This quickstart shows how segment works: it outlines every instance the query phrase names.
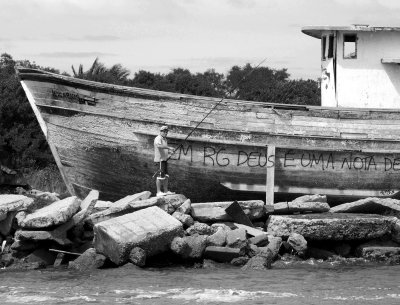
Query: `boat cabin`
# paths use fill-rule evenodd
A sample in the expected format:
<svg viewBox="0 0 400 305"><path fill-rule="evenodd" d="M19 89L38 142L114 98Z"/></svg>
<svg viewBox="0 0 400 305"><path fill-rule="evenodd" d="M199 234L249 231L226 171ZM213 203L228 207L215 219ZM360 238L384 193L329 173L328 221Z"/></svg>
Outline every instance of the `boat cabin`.
<svg viewBox="0 0 400 305"><path fill-rule="evenodd" d="M371 27L367 25L353 25L344 27L336 26L308 26L302 28L302 32L306 34L321 40L321 105L329 107L376 108L393 108L400 109L400 27Z"/></svg>

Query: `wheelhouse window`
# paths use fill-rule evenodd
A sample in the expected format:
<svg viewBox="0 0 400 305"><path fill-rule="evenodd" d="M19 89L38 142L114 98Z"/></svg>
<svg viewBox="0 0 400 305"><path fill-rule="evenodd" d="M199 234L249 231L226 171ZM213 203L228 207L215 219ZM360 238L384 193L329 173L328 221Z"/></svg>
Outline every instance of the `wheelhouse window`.
<svg viewBox="0 0 400 305"><path fill-rule="evenodd" d="M325 60L326 58L325 51L326 53L326 46L327 38L326 36L322 36L321 46L322 46L321 50L322 54L322 60Z"/></svg>
<svg viewBox="0 0 400 305"><path fill-rule="evenodd" d="M334 50L334 37L333 35L329 35L329 43L328 54L328 58L333 58Z"/></svg>
<svg viewBox="0 0 400 305"><path fill-rule="evenodd" d="M334 35L330 35L328 36L322 36L322 43L321 41L322 47L322 60L326 60L328 58L333 58L334 54Z"/></svg>
<svg viewBox="0 0 400 305"><path fill-rule="evenodd" d="M356 59L357 57L357 35L355 34L345 34L343 37L343 58L346 59Z"/></svg>

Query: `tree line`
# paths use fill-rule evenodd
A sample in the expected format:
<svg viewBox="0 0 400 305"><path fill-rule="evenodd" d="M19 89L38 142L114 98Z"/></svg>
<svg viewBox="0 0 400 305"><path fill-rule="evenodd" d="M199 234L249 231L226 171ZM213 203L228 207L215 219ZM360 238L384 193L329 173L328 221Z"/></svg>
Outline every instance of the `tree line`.
<svg viewBox="0 0 400 305"><path fill-rule="evenodd" d="M274 103L294 104L305 105L320 105L320 94L319 83L314 80L293 80L289 79L290 75L286 69L272 69L268 67L253 67L249 64L244 65L243 67L233 66L228 72L226 76L221 73L217 73L214 69L210 69L202 73L191 73L188 69L178 68L172 69L168 74L154 73L142 70L135 72L133 78L129 79L130 71L119 64L113 65L110 69L96 59L88 70L84 71L81 64L77 71L72 65L73 76L78 78L108 83L186 94L216 97L227 97L236 99Z"/></svg>
<svg viewBox="0 0 400 305"><path fill-rule="evenodd" d="M77 69L72 65L72 76L78 78L101 82L172 92L205 96L238 99L274 103L309 105L320 105L320 94L319 83L314 80L291 80L287 69L272 69L268 67L253 67L249 64L242 66L233 66L225 75L210 69L202 73L191 73L188 69L176 68L165 74L141 70L134 73L133 77L129 79L130 71L118 63L108 68L97 58L86 72L81 64ZM4 53L0 57L0 162L13 168L30 167L44 167L54 162L47 144L15 72L15 66L22 66L60 74L59 70L49 67L43 67L27 60L14 60L10 54ZM63 75L70 75L64 71Z"/></svg>

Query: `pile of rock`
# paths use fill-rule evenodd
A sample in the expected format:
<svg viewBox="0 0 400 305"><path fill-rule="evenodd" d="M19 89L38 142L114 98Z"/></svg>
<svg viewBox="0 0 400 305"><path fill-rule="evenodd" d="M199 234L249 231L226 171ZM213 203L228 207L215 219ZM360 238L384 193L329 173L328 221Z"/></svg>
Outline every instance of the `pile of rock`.
<svg viewBox="0 0 400 305"><path fill-rule="evenodd" d="M388 198L368 198L335 206L331 208L327 205L325 196L313 195L298 198L292 202L275 204L275 214L282 214L282 209L286 215L270 215L265 225L266 229L270 234L280 237L292 245L284 245L286 249L292 248L292 252L303 258L311 258L332 261L343 258L359 258L364 261L383 262L391 264L400 264L400 234L400 223L398 217L400 210L400 200ZM304 241L298 243L302 245L300 252L290 240L294 233ZM287 256L282 259L287 261Z"/></svg>
<svg viewBox="0 0 400 305"><path fill-rule="evenodd" d="M37 191L25 192L25 195L0 195L0 226L3 229L0 231L1 251L1 265L6 267L11 266L15 268L37 268L49 265L54 263L57 255L57 251L48 251L51 249L73 248L79 246L85 242L79 238L81 233L78 229L83 227L83 221L91 214L98 197L98 192L94 191L90 192L86 199L82 201L74 196L60 200L57 194ZM90 244L93 237L93 233L86 234L86 241Z"/></svg>
<svg viewBox="0 0 400 305"><path fill-rule="evenodd" d="M173 219L182 226L180 220L188 226L194 223L193 219L187 214L190 203L183 195L176 195L164 197L150 197L151 193L147 191L122 198L116 202L107 202L98 200L99 193L93 189L83 201L74 196L68 197L60 200L57 194L33 190L27 192L21 189L19 195L0 195L0 266L11 268L42 268L49 265L59 265L75 259L83 253L82 260L87 256L91 257L85 261L85 268L100 267L108 263L113 264L113 257L107 258L94 249L94 232L98 232L101 237L101 227L106 225L108 220L113 221L111 230L121 230L121 236L127 236L129 228L120 225L121 216L136 217L146 208L156 208L162 212L172 214L181 220ZM112 239L105 243L103 247L112 246ZM155 218L156 223L161 225L155 214L148 220ZM143 233L149 238L148 232ZM114 226L114 221L118 222Z"/></svg>
<svg viewBox="0 0 400 305"><path fill-rule="evenodd" d="M291 260L320 259L327 260L339 257L360 257L364 259L394 263L400 263L400 222L396 216L400 211L400 201L393 199L370 198L330 208L324 195L312 195L300 197L290 202L277 203L269 207L259 200L240 201L236 203L243 214L240 218L229 212L233 202L193 203L183 195L177 194L153 198L148 191L125 197L115 203L98 200L98 191L91 191L83 201L75 197L69 197L61 200L54 194L36 192L23 195L0 195L0 240L2 244L0 263L4 266L19 268L36 268L69 263L70 268L84 270L131 263L141 267L149 265L154 258L174 257L175 261L187 263L202 263L205 267L214 262L227 263L247 269L267 269ZM364 214L371 211L376 214Z"/></svg>

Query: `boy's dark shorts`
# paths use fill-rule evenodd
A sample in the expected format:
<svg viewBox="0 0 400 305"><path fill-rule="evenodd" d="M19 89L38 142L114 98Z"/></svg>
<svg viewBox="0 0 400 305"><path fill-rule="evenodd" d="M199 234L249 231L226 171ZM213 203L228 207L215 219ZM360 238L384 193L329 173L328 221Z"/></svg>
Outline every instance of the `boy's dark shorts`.
<svg viewBox="0 0 400 305"><path fill-rule="evenodd" d="M158 177L165 178L165 175L168 175L168 168L167 161L159 161L161 162L156 162L154 163L157 168L157 169L159 172L159 173Z"/></svg>

